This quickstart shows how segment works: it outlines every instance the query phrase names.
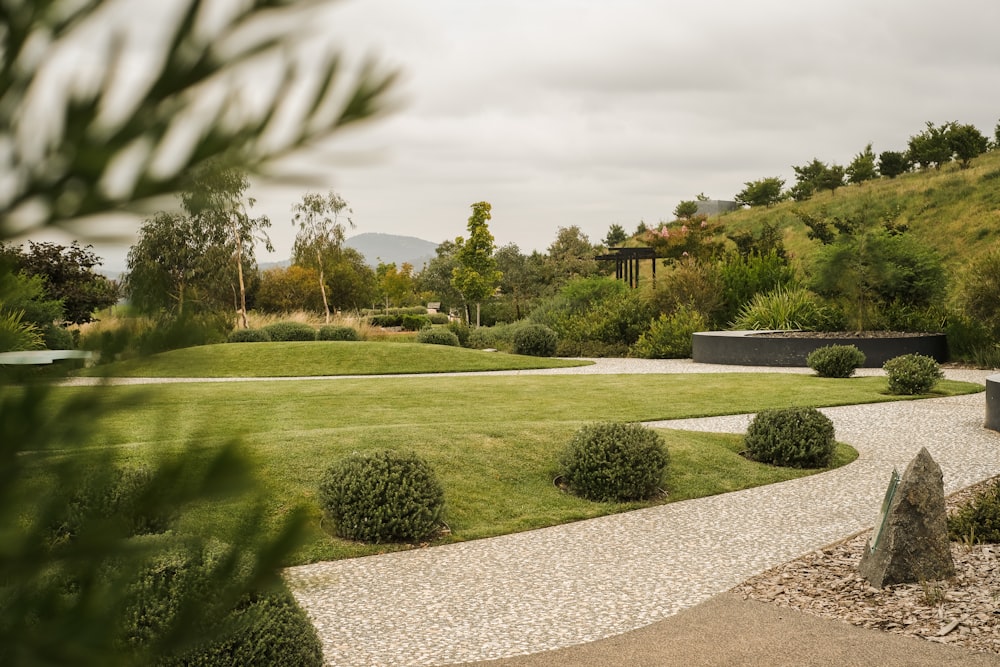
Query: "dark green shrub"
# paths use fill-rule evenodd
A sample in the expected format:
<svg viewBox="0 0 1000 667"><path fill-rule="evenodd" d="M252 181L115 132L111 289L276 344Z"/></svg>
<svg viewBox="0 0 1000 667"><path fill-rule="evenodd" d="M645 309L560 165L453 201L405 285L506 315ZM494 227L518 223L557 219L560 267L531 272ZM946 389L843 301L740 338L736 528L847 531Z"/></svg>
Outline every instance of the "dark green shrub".
<svg viewBox="0 0 1000 667"><path fill-rule="evenodd" d="M816 371L819 376L831 378L847 378L852 376L857 368L864 364L866 357L855 345L830 345L815 349L806 357L806 362L809 367Z"/></svg>
<svg viewBox="0 0 1000 667"><path fill-rule="evenodd" d="M227 312L200 312L176 317L166 316L159 318L153 327L141 331L135 346L140 355L149 355L169 350L225 342L233 326L233 317Z"/></svg>
<svg viewBox="0 0 1000 667"><path fill-rule="evenodd" d="M432 469L417 454L380 450L365 454L355 453L328 468L321 479L319 497L321 506L333 522L337 536L372 543L421 540L436 532L443 510L444 498L442 489Z"/></svg>
<svg viewBox="0 0 1000 667"><path fill-rule="evenodd" d="M417 334L417 342L421 343L439 345L460 346L460 342L457 336L449 330L444 328L426 328L420 330Z"/></svg>
<svg viewBox="0 0 1000 667"><path fill-rule="evenodd" d="M158 667L220 667L232 665L319 666L323 664L321 644L315 631L304 611L298 606L287 587L280 583L274 588L249 594L233 603L226 603L214 594L220 576L248 577L249 573L243 566L231 571L226 545L215 544L200 548L158 537L138 539L136 546L146 546L147 540L154 539L158 546L155 557L138 575L131 586L123 640L127 645L140 650L151 650L154 656L150 663ZM214 621L207 631L219 638L213 644L192 647L174 647L169 635L186 606L195 605Z"/></svg>
<svg viewBox="0 0 1000 667"><path fill-rule="evenodd" d="M555 354L558 342L558 338L555 332L543 325L539 324L527 323L517 327L513 335L513 351L517 354L542 357L548 357Z"/></svg>
<svg viewBox="0 0 1000 667"><path fill-rule="evenodd" d="M382 314L378 315L373 315L369 317L369 323L373 326L385 328L396 327L402 326L403 316L398 314Z"/></svg>
<svg viewBox="0 0 1000 667"><path fill-rule="evenodd" d="M1000 543L1000 479L997 479L974 497L961 506L948 520L949 533L952 540L974 543Z"/></svg>
<svg viewBox="0 0 1000 667"><path fill-rule="evenodd" d="M449 317L446 313L437 312L435 313L429 313L427 316L431 324L438 325L448 325L450 320Z"/></svg>
<svg viewBox="0 0 1000 667"><path fill-rule="evenodd" d="M167 512L162 503L157 502L162 490L157 488L157 481L148 467L138 467L101 471L89 474L81 485L70 496L63 510L51 527L51 542L56 545L74 540L88 523L101 522L114 525L123 535L132 536L162 533L170 529L177 517L176 511Z"/></svg>
<svg viewBox="0 0 1000 667"><path fill-rule="evenodd" d="M931 357L918 354L909 354L890 359L882 366L887 374L889 392L893 394L912 395L928 393L939 379L943 377L939 364Z"/></svg>
<svg viewBox="0 0 1000 667"><path fill-rule="evenodd" d="M498 343L498 337L495 328L491 327L477 327L470 332L467 343L468 347L481 350L486 349L497 349Z"/></svg>
<svg viewBox="0 0 1000 667"><path fill-rule="evenodd" d="M660 434L640 424L613 422L588 425L577 431L559 459L560 473L573 493L589 500L622 502L648 499L659 493L668 459L668 454Z"/></svg>
<svg viewBox="0 0 1000 667"><path fill-rule="evenodd" d="M401 325L404 331L419 331L424 328L429 327L431 323L429 318L425 315L417 314L403 314L401 320Z"/></svg>
<svg viewBox="0 0 1000 667"><path fill-rule="evenodd" d="M278 322L263 327L263 330L267 332L272 341L278 342L295 341L312 341L316 340L316 330L311 326L307 324L298 322Z"/></svg>
<svg viewBox="0 0 1000 667"><path fill-rule="evenodd" d="M257 342L271 342L271 335L264 329L235 329L228 337L228 343Z"/></svg>
<svg viewBox="0 0 1000 667"><path fill-rule="evenodd" d="M470 327L463 322L459 321L450 321L447 326L448 330L455 334L457 337L461 346L468 347L472 331Z"/></svg>
<svg viewBox="0 0 1000 667"><path fill-rule="evenodd" d="M70 350L75 348L74 339L73 335L67 328L52 324L44 328L43 333L44 344L47 349L54 350Z"/></svg>
<svg viewBox="0 0 1000 667"><path fill-rule="evenodd" d="M749 427L744 440L745 446L751 458L761 463L798 468L822 468L831 465L835 447L833 422L814 408L784 408L763 411L756 415Z"/></svg>
<svg viewBox="0 0 1000 667"><path fill-rule="evenodd" d="M650 325L649 330L642 335L632 349L632 354L644 358L689 358L692 353L692 337L695 332L704 331L709 327L704 316L696 310L687 306L681 306L671 315L662 315Z"/></svg>
<svg viewBox="0 0 1000 667"><path fill-rule="evenodd" d="M360 336L357 330L350 326L334 325L327 325L319 328L317 336L318 340L329 341L360 341Z"/></svg>

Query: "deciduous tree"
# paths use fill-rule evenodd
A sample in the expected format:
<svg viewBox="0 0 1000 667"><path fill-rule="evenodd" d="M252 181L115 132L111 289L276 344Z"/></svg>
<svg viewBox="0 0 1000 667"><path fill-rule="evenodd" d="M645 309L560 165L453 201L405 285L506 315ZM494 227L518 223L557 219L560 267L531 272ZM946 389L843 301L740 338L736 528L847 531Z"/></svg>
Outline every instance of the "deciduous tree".
<svg viewBox="0 0 1000 667"><path fill-rule="evenodd" d="M948 134L949 145L955 156L959 160L961 169L966 169L974 158L987 151L989 147L989 140L974 126L970 124L960 124L954 123Z"/></svg>
<svg viewBox="0 0 1000 667"><path fill-rule="evenodd" d="M354 224L350 217L353 213L348 204L339 194L331 191L325 196L315 193L308 193L303 196L302 201L293 206L294 217L292 223L299 228L293 247L293 262L317 271L319 278L318 283L325 314L326 323L330 322L330 308L326 288L326 279L327 265L332 255L340 249L345 239L345 224L353 228Z"/></svg>
<svg viewBox="0 0 1000 667"><path fill-rule="evenodd" d="M884 151L879 156L879 170L882 176L893 178L910 170L910 163L906 154L898 151Z"/></svg>
<svg viewBox="0 0 1000 667"><path fill-rule="evenodd" d="M872 144L868 143L864 150L857 154L847 168L846 173L850 183L855 184L874 179L878 177L878 171L876 165L876 158L872 148Z"/></svg>
<svg viewBox="0 0 1000 667"><path fill-rule="evenodd" d="M467 304L476 304L476 327L480 325L480 316L481 302L492 295L496 289L502 276L496 267L496 261L493 255L495 248L494 238L487 224L491 217L491 205L484 201L472 204L472 214L468 220L467 228L469 235L467 239L460 237L455 240L457 265L453 270L452 284L461 295Z"/></svg>

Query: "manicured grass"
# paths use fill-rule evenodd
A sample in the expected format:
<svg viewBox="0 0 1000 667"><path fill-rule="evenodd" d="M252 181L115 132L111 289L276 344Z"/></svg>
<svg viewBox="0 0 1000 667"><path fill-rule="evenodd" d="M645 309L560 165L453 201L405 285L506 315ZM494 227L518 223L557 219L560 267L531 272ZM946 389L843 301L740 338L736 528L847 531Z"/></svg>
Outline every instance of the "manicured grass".
<svg viewBox="0 0 1000 667"><path fill-rule="evenodd" d="M591 364L585 361L535 357L483 351L446 346L411 343L318 341L310 342L234 343L194 347L166 352L144 358L113 363L82 370L78 375L114 377L289 377L460 372L569 367Z"/></svg>
<svg viewBox="0 0 1000 667"><path fill-rule="evenodd" d="M322 381L233 383L109 387L100 390L122 407L94 420L92 438L80 447L113 447L129 459L145 460L171 450L195 457L239 436L254 459L268 494L268 515L275 520L300 503L311 508L308 539L296 555L295 562L340 558L406 548L398 545L361 545L330 537L315 501L317 483L326 466L348 453L384 447L412 449L428 460L441 478L446 494L446 520L452 532L438 541L455 541L501 534L632 509L644 504L590 503L559 491L552 483L559 451L582 423L606 420L638 421L745 412L787 405L819 406L895 400L885 394L885 378L827 379L796 375L729 375L555 376L358 379ZM672 459L665 484L671 501L776 482L814 472L780 469L749 462L738 455L741 440L734 436L664 431ZM234 523L244 518L237 507L207 503L185 514L185 521ZM974 385L942 381L941 392L961 393L980 389ZM57 398L71 398L81 389L56 388ZM840 449L838 465L851 459L851 450Z"/></svg>

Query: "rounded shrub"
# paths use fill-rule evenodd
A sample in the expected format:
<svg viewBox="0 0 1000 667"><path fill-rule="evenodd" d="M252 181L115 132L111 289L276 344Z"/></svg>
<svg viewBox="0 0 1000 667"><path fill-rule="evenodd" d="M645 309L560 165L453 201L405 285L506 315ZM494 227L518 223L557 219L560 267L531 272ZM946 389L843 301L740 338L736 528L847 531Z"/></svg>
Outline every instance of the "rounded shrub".
<svg viewBox="0 0 1000 667"><path fill-rule="evenodd" d="M560 472L571 492L589 500L619 502L648 499L660 492L660 487L668 461L668 454L660 434L640 424L612 422L587 425L576 432L559 459Z"/></svg>
<svg viewBox="0 0 1000 667"><path fill-rule="evenodd" d="M261 329L236 329L229 334L227 341L231 343L254 342L271 342L271 335L265 330Z"/></svg>
<svg viewBox="0 0 1000 667"><path fill-rule="evenodd" d="M431 325L431 321L427 315L419 314L403 314L401 320L401 325L404 331L418 331Z"/></svg>
<svg viewBox="0 0 1000 667"><path fill-rule="evenodd" d="M227 548L220 543L197 548L169 538L140 538L138 544L154 539L157 547L154 558L138 574L131 587L123 640L135 648L159 647L170 652L169 634L180 618L185 608L196 607L207 617L209 623L201 630L216 637L214 641L166 654L156 650L152 664L158 667L252 665L296 665L320 667L323 663L321 643L307 616L284 584L247 594L233 604L222 604L214 592L220 588L219 576L226 571ZM250 573L237 568L231 575L244 579Z"/></svg>
<svg viewBox="0 0 1000 667"><path fill-rule="evenodd" d="M316 330L311 326L307 324L298 322L279 322L262 327L270 337L272 341L278 342L297 341L312 341L316 340Z"/></svg>
<svg viewBox="0 0 1000 667"><path fill-rule="evenodd" d="M417 334L417 342L421 343L439 345L460 346L460 341L456 334L449 330L444 328L426 328L420 330Z"/></svg>
<svg viewBox="0 0 1000 667"><path fill-rule="evenodd" d="M437 313L429 313L427 316L431 324L440 325L447 325L450 321L447 313L435 312Z"/></svg>
<svg viewBox="0 0 1000 667"><path fill-rule="evenodd" d="M70 350L75 348L73 334L66 328L55 324L51 324L43 329L43 337L45 348L52 350Z"/></svg>
<svg viewBox="0 0 1000 667"><path fill-rule="evenodd" d="M814 408L784 408L763 411L757 414L748 428L744 442L750 457L758 462L781 466L800 468L824 468L832 463L835 446L833 421Z"/></svg>
<svg viewBox="0 0 1000 667"><path fill-rule="evenodd" d="M443 511L444 499L443 490L430 466L416 454L386 450L380 450L365 454L355 453L328 468L322 477L319 489L319 497L322 508L333 521L337 535L349 539L372 543L410 541L426 538L436 531Z"/></svg>
<svg viewBox="0 0 1000 667"><path fill-rule="evenodd" d="M488 327L478 327L470 331L467 343L468 347L481 350L486 349L496 349L498 344L498 338L494 328Z"/></svg>
<svg viewBox="0 0 1000 667"><path fill-rule="evenodd" d="M954 514L948 518L948 526L951 539L970 543L1000 543L1000 479L993 482L964 504L958 508Z"/></svg>
<svg viewBox="0 0 1000 667"><path fill-rule="evenodd" d="M350 326L336 325L326 325L319 329L317 335L317 340L330 341L360 341L360 336L357 330Z"/></svg>
<svg viewBox="0 0 1000 667"><path fill-rule="evenodd" d="M807 365L814 370L820 377L837 378L847 378L852 376L857 368L865 363L866 355L853 345L829 345L817 349L808 354L806 361Z"/></svg>
<svg viewBox="0 0 1000 667"><path fill-rule="evenodd" d="M918 354L910 354L897 357L886 361L882 368L887 372L889 392L893 394L910 395L923 394L929 392L934 385L943 375L937 362L931 357Z"/></svg>
<svg viewBox="0 0 1000 667"><path fill-rule="evenodd" d="M546 326L540 324L528 323L518 327L513 335L513 351L517 354L541 357L549 357L555 354L558 344L557 334Z"/></svg>

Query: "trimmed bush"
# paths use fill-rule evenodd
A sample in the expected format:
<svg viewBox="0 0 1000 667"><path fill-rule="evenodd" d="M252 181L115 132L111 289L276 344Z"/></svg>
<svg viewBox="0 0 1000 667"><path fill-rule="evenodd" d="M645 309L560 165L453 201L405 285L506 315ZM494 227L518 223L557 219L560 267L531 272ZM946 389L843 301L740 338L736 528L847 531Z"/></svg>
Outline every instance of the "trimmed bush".
<svg viewBox="0 0 1000 667"><path fill-rule="evenodd" d="M560 471L571 492L589 500L620 502L648 499L658 494L668 462L668 454L660 434L640 424L613 422L588 425L577 431L559 459Z"/></svg>
<svg viewBox="0 0 1000 667"><path fill-rule="evenodd" d="M316 330L311 326L307 324L298 322L279 322L262 327L267 332L272 341L278 342L297 341L312 341L316 340Z"/></svg>
<svg viewBox="0 0 1000 667"><path fill-rule="evenodd" d="M886 361L882 368L887 372L889 392L893 394L908 395L924 394L929 392L936 383L943 375L937 362L931 357L918 354L910 354L894 358Z"/></svg>
<svg viewBox="0 0 1000 667"><path fill-rule="evenodd" d="M421 343L437 345L460 346L460 342L457 336L450 330L443 328L426 328L420 330L417 334L417 342Z"/></svg>
<svg viewBox="0 0 1000 667"><path fill-rule="evenodd" d="M960 507L948 520L949 533L952 540L974 543L1000 543L1000 479L998 479Z"/></svg>
<svg viewBox="0 0 1000 667"><path fill-rule="evenodd" d="M223 606L212 592L219 588L219 578L226 573L245 578L250 572L228 571L226 546L218 543L204 548L186 546L180 541L168 546L158 548L153 559L138 576L132 585L124 641L135 648L153 649L155 657L151 663L157 667L259 665L319 667L323 664L321 643L307 616L284 585L247 595L231 606ZM169 640L169 633L186 607L196 605L210 621L209 631L218 637L214 643L175 651ZM151 539L161 542L164 538L139 538L138 546Z"/></svg>
<svg viewBox="0 0 1000 667"><path fill-rule="evenodd" d="M53 545L75 540L86 524L93 522L111 522L125 535L132 536L162 533L170 529L177 518L176 510L166 508L157 501L162 494L156 488L157 481L148 467L136 467L105 471L89 474L81 485L69 498L61 515L54 519L51 529L51 538Z"/></svg>
<svg viewBox="0 0 1000 667"><path fill-rule="evenodd" d="M835 378L847 378L852 376L857 368L865 363L866 355L853 345L831 345L819 348L809 353L806 359L806 364L822 377Z"/></svg>
<svg viewBox="0 0 1000 667"><path fill-rule="evenodd" d="M632 349L633 355L644 358L689 358L692 354L692 337L695 332L708 330L708 322L702 314L692 308L681 306L671 315L662 315L650 325L649 330L642 334Z"/></svg>
<svg viewBox="0 0 1000 667"><path fill-rule="evenodd" d="M478 327L470 331L467 343L468 347L475 349L497 349L498 341L498 337L494 328L488 327Z"/></svg>
<svg viewBox="0 0 1000 667"><path fill-rule="evenodd" d="M318 330L317 339L325 341L360 341L360 336L357 330L350 326L336 325L327 325L322 327Z"/></svg>
<svg viewBox="0 0 1000 667"><path fill-rule="evenodd" d="M450 321L449 316L445 313L438 312L428 314L427 316L431 324L436 325L447 325Z"/></svg>
<svg viewBox="0 0 1000 667"><path fill-rule="evenodd" d="M379 450L365 454L356 453L327 468L320 482L319 499L322 508L334 523L336 534L347 539L372 543L417 541L428 537L436 531L443 511L444 500L443 491L433 471L426 462L415 454L383 450Z"/></svg>
<svg viewBox="0 0 1000 667"><path fill-rule="evenodd" d="M780 466L799 468L823 468L831 465L835 446L833 422L814 408L784 408L764 411L757 414L749 426L744 442L750 456L755 461Z"/></svg>
<svg viewBox="0 0 1000 667"><path fill-rule="evenodd" d="M544 325L529 323L518 326L513 335L513 351L517 354L541 357L549 357L556 353L558 338L556 333Z"/></svg>
<svg viewBox="0 0 1000 667"><path fill-rule="evenodd" d="M428 316L420 314L403 314L401 320L401 325L404 330L409 331L418 331L431 325L431 322Z"/></svg>
<svg viewBox="0 0 1000 667"><path fill-rule="evenodd" d="M229 343L256 342L271 342L271 335L265 330L261 329L236 329L230 333L227 339Z"/></svg>

